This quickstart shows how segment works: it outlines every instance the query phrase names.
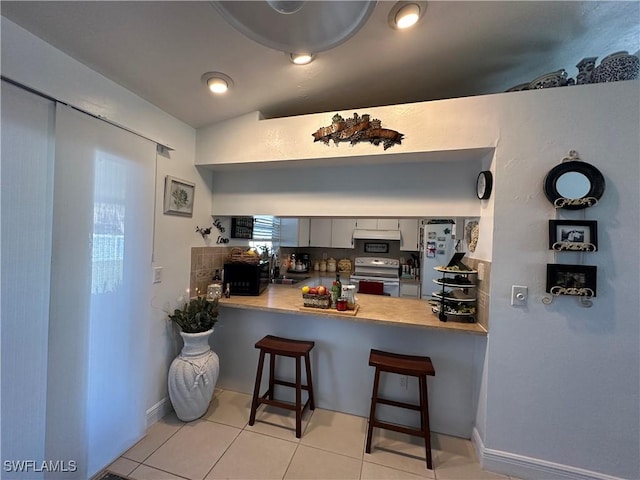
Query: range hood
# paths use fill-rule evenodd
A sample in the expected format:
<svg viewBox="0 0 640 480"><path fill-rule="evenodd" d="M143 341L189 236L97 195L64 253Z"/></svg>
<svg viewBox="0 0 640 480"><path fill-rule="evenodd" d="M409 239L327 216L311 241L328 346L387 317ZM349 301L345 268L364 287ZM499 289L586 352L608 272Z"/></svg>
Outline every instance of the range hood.
<svg viewBox="0 0 640 480"><path fill-rule="evenodd" d="M353 235L353 239L376 240L401 240L401 235L399 230L382 230L360 229L355 229Z"/></svg>

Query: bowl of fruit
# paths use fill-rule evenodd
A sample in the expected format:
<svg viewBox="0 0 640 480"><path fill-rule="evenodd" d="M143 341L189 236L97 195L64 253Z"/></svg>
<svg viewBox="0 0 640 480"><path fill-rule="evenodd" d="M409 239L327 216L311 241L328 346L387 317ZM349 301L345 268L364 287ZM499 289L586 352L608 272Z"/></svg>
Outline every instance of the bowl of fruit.
<svg viewBox="0 0 640 480"><path fill-rule="evenodd" d="M306 285L301 288L304 307L317 308L321 308L326 309L330 308L331 302L331 296L327 288L321 285L316 287L311 287Z"/></svg>

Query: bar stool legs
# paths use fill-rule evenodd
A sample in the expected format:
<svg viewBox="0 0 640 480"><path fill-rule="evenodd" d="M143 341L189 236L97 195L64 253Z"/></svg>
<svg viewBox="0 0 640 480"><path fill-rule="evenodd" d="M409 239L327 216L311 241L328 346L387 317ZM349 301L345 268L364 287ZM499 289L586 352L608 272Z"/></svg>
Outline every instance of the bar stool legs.
<svg viewBox="0 0 640 480"><path fill-rule="evenodd" d="M314 346L315 342L294 340L268 335L256 343L255 347L260 350L250 416L249 425L254 425L257 409L262 403L296 412L296 438L301 438L302 422L302 416L304 411L308 406L310 410L315 410L315 403L311 373L310 357L309 353ZM295 358L295 383L281 380L275 377L275 359L277 355ZM274 396L275 385L280 385L295 388L295 404L276 400ZM268 389L264 394L260 396L260 388L263 370L264 361L266 353L270 354ZM301 362L303 357L305 361L306 385L302 384L302 369ZM302 390L308 390L308 400L302 404Z"/></svg>
<svg viewBox="0 0 640 480"><path fill-rule="evenodd" d="M371 402L366 445L366 453L371 453L373 429L375 427L391 430L411 435L422 437L425 443L427 469L432 469L432 461L427 388L427 375L435 375L435 371L429 357L412 356L390 353L372 349L370 354L369 365L375 367L374 380ZM380 372L386 372L416 377L419 382L419 393L420 401L419 405L406 403L379 397ZM420 414L420 428L416 429L386 422L376 419L376 408L379 403L407 409L418 410Z"/></svg>

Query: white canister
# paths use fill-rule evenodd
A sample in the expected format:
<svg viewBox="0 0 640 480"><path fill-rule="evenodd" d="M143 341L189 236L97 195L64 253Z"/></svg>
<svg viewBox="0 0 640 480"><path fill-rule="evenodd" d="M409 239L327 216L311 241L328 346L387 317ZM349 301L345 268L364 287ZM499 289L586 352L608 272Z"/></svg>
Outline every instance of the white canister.
<svg viewBox="0 0 640 480"><path fill-rule="evenodd" d="M330 257L327 261L327 271L330 272L336 272L336 267L337 263L335 259L331 258Z"/></svg>
<svg viewBox="0 0 640 480"><path fill-rule="evenodd" d="M325 260L321 260L319 266L321 272L326 272L327 268L327 262Z"/></svg>

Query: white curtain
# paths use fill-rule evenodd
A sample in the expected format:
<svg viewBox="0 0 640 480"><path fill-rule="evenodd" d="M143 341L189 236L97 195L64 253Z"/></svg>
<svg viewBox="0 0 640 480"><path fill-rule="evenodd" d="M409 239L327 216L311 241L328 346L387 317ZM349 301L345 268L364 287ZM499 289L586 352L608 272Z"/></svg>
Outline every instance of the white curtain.
<svg viewBox="0 0 640 480"><path fill-rule="evenodd" d="M45 458L45 441L49 303L53 185L53 136L55 107L53 102L2 81L0 192L1 270L0 313L2 321L1 330L1 391L2 399L0 415L2 464L4 468L3 478L42 478L41 474L32 471L28 475L7 471L5 462Z"/></svg>
<svg viewBox="0 0 640 480"><path fill-rule="evenodd" d="M51 297L49 346L46 456L55 459L76 459L80 464L75 478L91 477L145 433L145 378L150 315L151 263L153 224L156 144L65 106L58 105L56 112L56 132Z"/></svg>

